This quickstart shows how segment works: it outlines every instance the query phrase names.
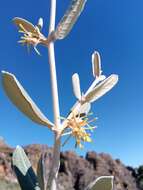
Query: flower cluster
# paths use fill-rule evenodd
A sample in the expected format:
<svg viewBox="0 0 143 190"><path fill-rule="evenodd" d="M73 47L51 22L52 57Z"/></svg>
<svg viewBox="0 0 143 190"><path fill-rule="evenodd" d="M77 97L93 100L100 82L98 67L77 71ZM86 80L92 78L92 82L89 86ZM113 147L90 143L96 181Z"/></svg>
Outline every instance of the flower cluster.
<svg viewBox="0 0 143 190"><path fill-rule="evenodd" d="M21 40L18 42L24 45L27 45L28 48L32 45L34 48L38 55L40 55L39 51L37 49L37 45L40 44L46 45L47 43L47 39L41 32L41 30L43 26L43 22L42 18L40 18L37 25L35 26L31 23L24 19L17 17L13 19L14 22L18 28L20 33L23 33L23 36L21 36Z"/></svg>
<svg viewBox="0 0 143 190"><path fill-rule="evenodd" d="M95 127L89 125L89 123L90 123L96 119L89 121L87 120L89 120L87 115L84 116L78 115L75 116L73 113L73 117L69 119L68 118L67 124L67 128L71 130L71 134L74 138L75 136L76 142L76 147L79 146L81 148L83 148L83 144L82 146L81 141L86 142L92 142L92 140L90 136L90 133L87 132L87 130L93 131L93 127L94 129Z"/></svg>

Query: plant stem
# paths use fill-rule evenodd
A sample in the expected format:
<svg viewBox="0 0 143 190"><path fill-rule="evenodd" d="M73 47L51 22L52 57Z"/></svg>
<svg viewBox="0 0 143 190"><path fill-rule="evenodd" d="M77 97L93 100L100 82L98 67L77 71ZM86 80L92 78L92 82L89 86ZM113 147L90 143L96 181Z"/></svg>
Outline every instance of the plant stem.
<svg viewBox="0 0 143 190"><path fill-rule="evenodd" d="M53 105L54 118L55 130L58 131L58 128L59 130L61 125L60 122L60 118L59 101L58 94L57 81L56 70L55 57L54 46L54 42L50 42L50 43L48 46L49 62L50 66L51 82L52 89ZM61 143L60 140L60 136L58 132L56 132L55 133L55 140L53 150L53 157L52 162L49 179L48 178L47 190L57 190L57 185L56 181L57 181L58 174L60 163L60 147ZM49 31L49 35L55 30L55 26L56 8L56 0L51 0L51 5L50 22Z"/></svg>

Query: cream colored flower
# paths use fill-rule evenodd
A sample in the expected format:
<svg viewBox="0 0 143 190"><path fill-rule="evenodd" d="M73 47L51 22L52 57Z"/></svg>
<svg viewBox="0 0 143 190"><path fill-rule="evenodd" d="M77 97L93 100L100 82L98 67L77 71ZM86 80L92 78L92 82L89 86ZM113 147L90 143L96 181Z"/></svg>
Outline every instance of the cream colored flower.
<svg viewBox="0 0 143 190"><path fill-rule="evenodd" d="M42 34L40 30L41 30L43 26L43 22L40 17L37 25L35 26L31 23L24 19L17 17L13 19L14 23L15 23L19 30L19 32L23 34L23 36L21 36L21 40L18 42L24 45L27 45L28 48L32 45L37 53L39 55L40 55L39 51L37 49L37 45L39 44L46 45L47 43L47 38Z"/></svg>
<svg viewBox="0 0 143 190"><path fill-rule="evenodd" d="M78 146L81 148L83 148L83 146L81 142L92 142L92 140L90 136L92 135L88 132L87 131L93 132L93 129L97 127L93 126L92 126L88 124L96 120L96 118L92 119L94 120L89 120L88 115L82 116L82 114L76 115L73 114L73 118L72 116L70 119L67 119L67 124L66 129L70 129L70 132L64 134L69 134L75 138L76 140L76 145L75 143L76 148Z"/></svg>

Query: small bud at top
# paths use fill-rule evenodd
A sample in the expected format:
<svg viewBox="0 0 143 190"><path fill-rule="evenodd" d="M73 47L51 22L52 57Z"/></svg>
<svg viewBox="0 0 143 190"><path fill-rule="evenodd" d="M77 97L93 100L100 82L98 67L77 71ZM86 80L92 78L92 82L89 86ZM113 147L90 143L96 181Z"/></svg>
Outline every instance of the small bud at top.
<svg viewBox="0 0 143 190"><path fill-rule="evenodd" d="M43 18L39 18L37 25L40 30L43 28Z"/></svg>

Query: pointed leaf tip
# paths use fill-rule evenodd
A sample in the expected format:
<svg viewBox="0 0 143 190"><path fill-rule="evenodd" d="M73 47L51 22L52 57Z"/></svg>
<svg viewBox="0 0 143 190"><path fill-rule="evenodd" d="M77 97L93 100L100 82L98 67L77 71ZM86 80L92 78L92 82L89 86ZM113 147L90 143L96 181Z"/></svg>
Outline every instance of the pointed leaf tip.
<svg viewBox="0 0 143 190"><path fill-rule="evenodd" d="M86 2L88 0L72 0L71 4L63 17L59 23L56 29L55 33L56 39L62 39L66 37L71 30L73 26L83 10Z"/></svg>
<svg viewBox="0 0 143 190"><path fill-rule="evenodd" d="M21 189L22 190L29 190L27 189L33 190L37 189L41 190L40 189L38 185L37 177L36 176L29 160L25 153L23 148L19 146L15 149L15 150L12 157L12 162L13 168L14 170L20 185Z"/></svg>
<svg viewBox="0 0 143 190"><path fill-rule="evenodd" d="M14 152L13 151L12 162L13 166L16 166L23 175L27 175L26 174L28 170L31 166L31 164L25 153L23 148L21 146L17 146Z"/></svg>
<svg viewBox="0 0 143 190"><path fill-rule="evenodd" d="M80 83L79 75L76 73L72 75L72 80L73 90L75 97L79 100L81 100L81 96Z"/></svg>
<svg viewBox="0 0 143 190"><path fill-rule="evenodd" d="M112 176L102 176L98 178L89 185L87 189L86 187L86 190L113 190L113 181L114 177Z"/></svg>
<svg viewBox="0 0 143 190"><path fill-rule="evenodd" d="M21 111L28 117L35 122L39 124L47 126L50 128L54 126L54 124L49 121L44 115L38 107L30 97L28 94L19 82L14 75L8 72L4 71L2 71L2 83L5 91L7 95L10 99L17 107L20 111Z"/></svg>

